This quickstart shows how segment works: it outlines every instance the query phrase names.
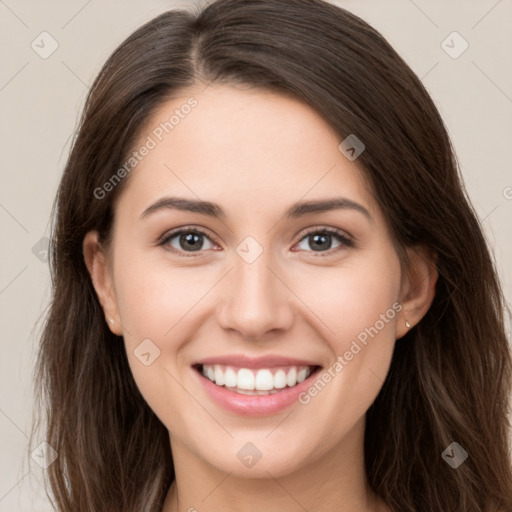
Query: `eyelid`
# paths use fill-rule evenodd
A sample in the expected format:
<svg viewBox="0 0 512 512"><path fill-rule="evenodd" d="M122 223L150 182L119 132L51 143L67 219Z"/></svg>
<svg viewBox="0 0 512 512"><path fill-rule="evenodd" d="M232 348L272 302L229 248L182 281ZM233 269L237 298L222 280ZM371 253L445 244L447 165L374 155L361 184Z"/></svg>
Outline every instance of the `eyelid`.
<svg viewBox="0 0 512 512"><path fill-rule="evenodd" d="M303 232L299 241L300 241L308 235L312 233L323 232L328 232L326 233L337 235L346 239L347 241L354 242L354 238L350 234L344 230L338 228L327 226L314 226L310 228Z"/></svg>

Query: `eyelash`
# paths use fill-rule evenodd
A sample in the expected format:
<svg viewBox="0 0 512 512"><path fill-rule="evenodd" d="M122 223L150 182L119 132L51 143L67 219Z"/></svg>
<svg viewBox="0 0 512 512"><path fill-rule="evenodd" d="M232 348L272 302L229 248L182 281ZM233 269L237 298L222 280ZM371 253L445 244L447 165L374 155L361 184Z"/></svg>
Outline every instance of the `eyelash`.
<svg viewBox="0 0 512 512"><path fill-rule="evenodd" d="M299 243L310 235L313 234L326 234L334 236L342 245L337 248L326 250L313 257L325 257L330 256L334 253L343 248L344 247L351 248L355 247L355 243L340 230L332 228L312 228L304 233L297 243ZM178 229L165 234L157 243L158 246L164 246L175 237L184 233L194 233L203 235L215 244L219 245L214 239L204 231L198 228L190 226ZM188 254L184 251L173 248L169 251L182 255L185 257L200 257L200 255ZM315 252L313 251L305 251L308 252Z"/></svg>

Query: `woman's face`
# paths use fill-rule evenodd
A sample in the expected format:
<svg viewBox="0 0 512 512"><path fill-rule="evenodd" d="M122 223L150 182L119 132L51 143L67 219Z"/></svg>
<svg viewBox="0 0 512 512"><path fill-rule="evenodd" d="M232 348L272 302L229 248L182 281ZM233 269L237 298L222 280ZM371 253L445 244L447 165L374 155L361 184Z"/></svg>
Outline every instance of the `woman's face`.
<svg viewBox="0 0 512 512"><path fill-rule="evenodd" d="M161 107L150 120L135 148L146 144L148 151L140 150L126 189L116 202L113 243L108 259L106 311L115 320L113 329L123 335L131 370L143 397L169 431L174 456L238 475L264 476L269 469L275 477L302 468L328 454L347 455L361 439L366 411L378 394L389 367L395 340L404 334L400 265L381 211L365 187L356 160L351 161L338 149L342 139L309 107L293 99L256 89L211 85L203 91L192 87ZM298 205L337 200L338 208L326 209ZM203 367L222 387L201 374L201 365L214 358L220 367ZM257 385L262 394L252 395L226 389L226 382L244 392ZM323 367L305 380L301 366ZM195 204L204 201L215 205L184 209L185 201ZM181 199L183 203L159 203L167 198ZM294 386L296 371L302 381Z"/></svg>

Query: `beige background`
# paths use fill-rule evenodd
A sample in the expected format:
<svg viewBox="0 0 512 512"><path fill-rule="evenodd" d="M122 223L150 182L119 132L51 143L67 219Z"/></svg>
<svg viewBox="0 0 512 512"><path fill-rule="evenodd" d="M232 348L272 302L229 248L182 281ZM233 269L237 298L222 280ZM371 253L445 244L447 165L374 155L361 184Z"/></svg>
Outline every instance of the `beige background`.
<svg viewBox="0 0 512 512"><path fill-rule="evenodd" d="M0 512L28 511L39 512L51 510L40 484L43 470L33 461L23 463L30 427L32 402L31 375L38 332L33 326L48 302L50 286L48 265L33 253L32 249L41 238L49 235L50 209L69 148L69 138L73 131L89 85L112 50L135 29L164 10L192 3L157 0L143 1L57 0L41 2L34 0L0 0L0 29L2 65L0 73L1 145L0 223L2 236L0 278L1 345L0 372ZM423 81L444 118L459 158L467 188L493 248L506 295L510 304L512 297L512 187L511 153L512 131L512 34L512 2L491 0L437 1L415 0L336 1L380 30ZM469 43L468 49L454 60L440 45L455 30ZM32 41L38 42L44 30L58 42L58 49L45 60L31 48ZM447 39L452 52L462 48L462 39Z"/></svg>

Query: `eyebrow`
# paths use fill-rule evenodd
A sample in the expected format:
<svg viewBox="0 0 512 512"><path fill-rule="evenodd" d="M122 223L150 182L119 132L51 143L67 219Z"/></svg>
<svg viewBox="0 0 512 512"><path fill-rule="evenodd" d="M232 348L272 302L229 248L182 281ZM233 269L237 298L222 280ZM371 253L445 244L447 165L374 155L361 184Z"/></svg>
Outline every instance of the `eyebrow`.
<svg viewBox="0 0 512 512"><path fill-rule="evenodd" d="M305 215L312 214L321 213L333 210L354 210L362 214L372 223L375 223L369 212L364 206L350 199L341 197L320 200L306 201L298 202L292 205L285 213L285 217L291 219L295 219ZM173 209L206 215L221 219L226 219L226 213L220 205L207 201L195 200L176 197L163 197L147 208L141 215L141 219L145 218L151 214L164 209Z"/></svg>

